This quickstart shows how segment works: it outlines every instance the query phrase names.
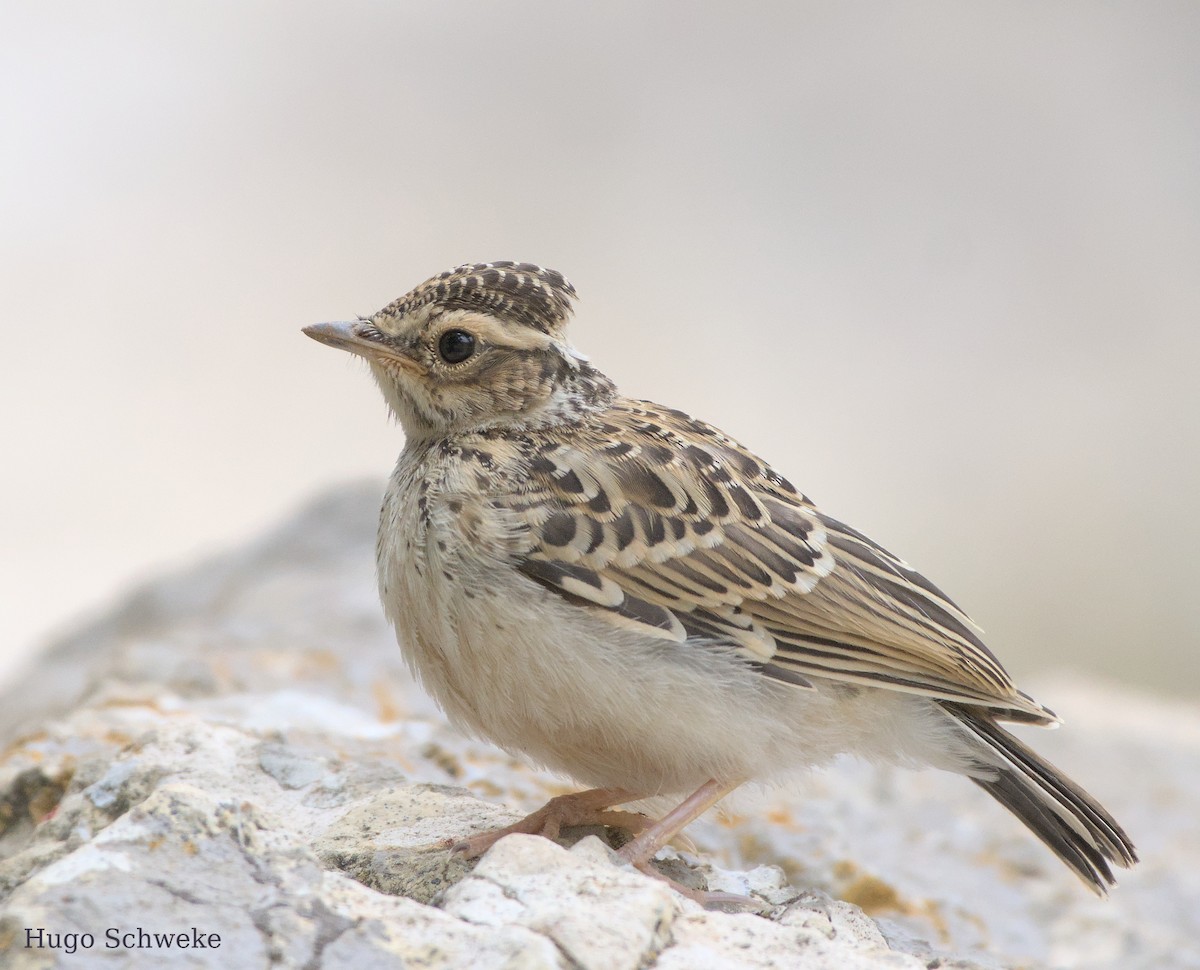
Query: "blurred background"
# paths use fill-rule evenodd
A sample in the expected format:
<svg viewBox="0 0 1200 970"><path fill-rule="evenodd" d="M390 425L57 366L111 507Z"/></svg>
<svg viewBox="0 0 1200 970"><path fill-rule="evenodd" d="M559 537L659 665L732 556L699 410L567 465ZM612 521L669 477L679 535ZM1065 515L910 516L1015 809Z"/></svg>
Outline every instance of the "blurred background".
<svg viewBox="0 0 1200 970"><path fill-rule="evenodd" d="M978 620L1018 680L1065 669L1195 698L1200 687L1200 447L1200 6L1193 3L713 3L121 2L7 2L0 13L0 276L2 425L0 680L31 661L32 650L139 579L250 537L320 490L352 477L386 475L402 443L362 365L302 337L302 324L370 313L430 275L460 262L507 258L539 262L567 273L582 294L573 339L631 395L656 398L715 422L769 459L820 504L918 566Z"/></svg>

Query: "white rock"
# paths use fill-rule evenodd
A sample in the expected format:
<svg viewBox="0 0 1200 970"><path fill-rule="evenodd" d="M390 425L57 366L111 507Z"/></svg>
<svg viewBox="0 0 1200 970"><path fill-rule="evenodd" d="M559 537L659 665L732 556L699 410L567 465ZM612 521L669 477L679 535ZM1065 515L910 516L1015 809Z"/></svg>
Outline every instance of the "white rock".
<svg viewBox="0 0 1200 970"><path fill-rule="evenodd" d="M553 940L571 965L604 970L638 970L667 945L677 906L675 894L663 883L615 865L599 841L592 836L569 852L541 837L514 835L500 841L482 858L476 869L446 893L443 909L473 924L493 927L522 926Z"/></svg>

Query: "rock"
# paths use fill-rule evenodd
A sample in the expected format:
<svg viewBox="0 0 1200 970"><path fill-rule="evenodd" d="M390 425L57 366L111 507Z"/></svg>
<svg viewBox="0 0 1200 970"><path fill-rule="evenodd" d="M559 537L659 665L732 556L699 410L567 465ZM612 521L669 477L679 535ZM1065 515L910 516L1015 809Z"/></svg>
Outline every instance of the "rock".
<svg viewBox="0 0 1200 970"><path fill-rule="evenodd" d="M884 771L848 761L779 792L745 795L726 816L702 819L687 831L695 846L667 860L674 879L762 899L763 913L705 911L658 881L623 866L597 835L570 831L563 846L529 836L509 836L474 864L450 855L446 845L468 833L510 821L571 785L525 767L500 750L455 734L410 679L375 600L371 555L380 485L340 489L251 546L148 585L102 620L63 642L0 701L0 965L18 967L173 966L617 968L840 967L1200 967L1200 709L1068 680L1033 686L1071 721L1067 730L1036 734L1035 743L1096 793L1130 829L1144 857L1107 902L1092 898L1033 838L973 786L939 774Z"/></svg>

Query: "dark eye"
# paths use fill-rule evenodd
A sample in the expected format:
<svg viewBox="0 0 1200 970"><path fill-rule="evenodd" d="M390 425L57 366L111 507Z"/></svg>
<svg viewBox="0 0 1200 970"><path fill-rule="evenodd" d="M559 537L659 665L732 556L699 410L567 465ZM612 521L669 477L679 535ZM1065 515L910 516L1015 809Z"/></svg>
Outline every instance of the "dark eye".
<svg viewBox="0 0 1200 970"><path fill-rule="evenodd" d="M443 360L449 363L458 363L467 359L475 352L475 337L467 331L452 328L441 335L438 345L438 351Z"/></svg>

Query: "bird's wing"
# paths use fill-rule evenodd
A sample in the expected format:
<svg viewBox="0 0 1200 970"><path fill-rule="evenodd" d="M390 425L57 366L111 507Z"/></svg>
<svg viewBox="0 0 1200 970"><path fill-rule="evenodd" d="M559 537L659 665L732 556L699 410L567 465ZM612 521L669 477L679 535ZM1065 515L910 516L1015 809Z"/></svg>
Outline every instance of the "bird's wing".
<svg viewBox="0 0 1200 970"><path fill-rule="evenodd" d="M535 438L522 488L492 499L518 522L518 566L527 577L615 625L671 641L732 644L768 675L804 687L811 678L882 687L986 706L1011 717L1045 723L1055 716L1016 689L970 619L934 585L868 538L820 512L785 479L723 433L688 416L644 402L621 401L568 438Z"/></svg>

